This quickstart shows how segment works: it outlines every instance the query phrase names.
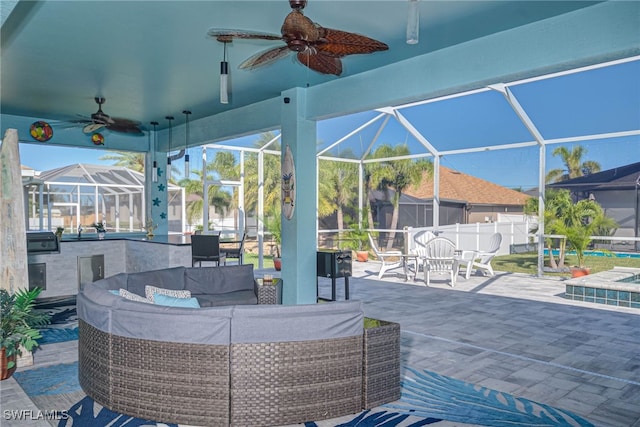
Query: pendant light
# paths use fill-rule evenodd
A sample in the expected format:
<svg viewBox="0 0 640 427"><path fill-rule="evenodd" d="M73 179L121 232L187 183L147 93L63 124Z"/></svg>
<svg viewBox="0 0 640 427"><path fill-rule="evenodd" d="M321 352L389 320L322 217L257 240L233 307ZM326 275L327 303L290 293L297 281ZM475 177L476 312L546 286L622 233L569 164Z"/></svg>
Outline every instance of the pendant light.
<svg viewBox="0 0 640 427"><path fill-rule="evenodd" d="M189 129L189 116L191 113L191 111L185 110L181 113L185 114L185 147L186 153L184 159L185 172L184 174L187 179L190 177L190 157L188 153Z"/></svg>
<svg viewBox="0 0 640 427"><path fill-rule="evenodd" d="M406 44L417 44L419 40L419 0L408 0L408 12L406 32Z"/></svg>
<svg viewBox="0 0 640 427"><path fill-rule="evenodd" d="M175 118L172 116L166 116L165 118L169 121L169 125L168 132L169 130L168 139L169 143L168 148L169 148L167 154L168 154L167 159L167 165L171 167L171 157L172 135L172 126L171 121ZM169 167L167 171L168 175L171 172Z"/></svg>
<svg viewBox="0 0 640 427"><path fill-rule="evenodd" d="M155 159L155 152L157 148L157 136L156 127L159 123L155 121L153 121L149 123L153 126L154 142L154 148L153 146L154 157L152 171L152 182L157 182L158 180L158 171L157 162Z"/></svg>
<svg viewBox="0 0 640 427"><path fill-rule="evenodd" d="M220 64L220 103L224 104L228 104L228 85L229 65L227 61L227 40L222 40L223 46L223 60Z"/></svg>

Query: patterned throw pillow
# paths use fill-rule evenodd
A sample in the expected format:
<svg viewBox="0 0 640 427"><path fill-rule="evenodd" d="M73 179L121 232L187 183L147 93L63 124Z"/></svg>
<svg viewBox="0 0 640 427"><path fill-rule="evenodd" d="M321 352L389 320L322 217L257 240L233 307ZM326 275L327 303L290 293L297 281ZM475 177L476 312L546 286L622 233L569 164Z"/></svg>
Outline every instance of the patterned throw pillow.
<svg viewBox="0 0 640 427"><path fill-rule="evenodd" d="M174 290L156 287L149 285L145 285L145 291L146 299L152 303L155 303L154 294L160 294L176 298L191 298L191 292L188 290Z"/></svg>
<svg viewBox="0 0 640 427"><path fill-rule="evenodd" d="M151 303L147 299L141 296L122 288L120 288L118 292L119 296L120 296L126 299L138 302Z"/></svg>

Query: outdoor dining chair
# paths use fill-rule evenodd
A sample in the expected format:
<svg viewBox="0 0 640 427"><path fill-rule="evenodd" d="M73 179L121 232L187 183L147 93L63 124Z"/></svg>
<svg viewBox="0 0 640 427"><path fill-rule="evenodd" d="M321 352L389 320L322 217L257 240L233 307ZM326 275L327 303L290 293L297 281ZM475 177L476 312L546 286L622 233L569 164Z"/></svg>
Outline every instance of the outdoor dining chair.
<svg viewBox="0 0 640 427"><path fill-rule="evenodd" d="M224 254L220 252L220 243L218 234L203 234L199 235L191 235L192 268L197 261L199 268L203 261L208 262L215 262L219 267L221 262L224 266L226 263L226 258Z"/></svg>
<svg viewBox="0 0 640 427"><path fill-rule="evenodd" d="M452 288L455 284L458 271L458 259L456 256L456 248L454 242L442 237L436 237L427 241L426 244L417 243L416 250L423 267L426 286L430 286L431 273L448 273L450 276L450 281Z"/></svg>
<svg viewBox="0 0 640 427"><path fill-rule="evenodd" d="M239 242L234 242L238 246L231 248L224 248L223 250L225 255L227 259L237 259L239 264L243 264L243 260L244 244L246 238L246 234L245 232Z"/></svg>

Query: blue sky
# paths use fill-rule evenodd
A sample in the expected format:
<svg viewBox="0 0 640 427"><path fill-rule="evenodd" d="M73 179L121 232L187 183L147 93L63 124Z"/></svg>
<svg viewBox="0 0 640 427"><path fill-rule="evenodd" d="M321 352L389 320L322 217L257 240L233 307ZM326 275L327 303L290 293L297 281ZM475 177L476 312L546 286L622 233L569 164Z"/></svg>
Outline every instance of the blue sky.
<svg viewBox="0 0 640 427"><path fill-rule="evenodd" d="M640 124L640 60L607 67L513 86L511 90L546 140L550 139L619 131L639 130ZM529 141L534 139L499 92L488 91L482 93L399 110L433 146L442 151L471 147L481 147ZM442 165L507 187L528 189L538 185L538 150L536 146L520 149L446 155L441 160ZM22 164L38 170L47 170L74 163L109 164L113 162L98 160L107 153L96 149L48 147L42 145L20 144ZM640 135L619 138L577 142L564 146L581 145L587 149L584 159L598 161L604 170L640 161ZM375 111L318 122L318 140L327 144L340 138L353 129L375 116ZM391 119L379 136L379 143L407 143L413 153L426 152L421 144L404 128ZM351 149L356 152L363 150L378 131L379 123L366 129L340 145L339 150ZM547 149L547 170L564 167L559 158L552 156L552 151L559 144L550 144ZM199 149L191 149L192 168L199 168ZM181 160L173 164L182 171ZM257 136L242 139L251 143Z"/></svg>

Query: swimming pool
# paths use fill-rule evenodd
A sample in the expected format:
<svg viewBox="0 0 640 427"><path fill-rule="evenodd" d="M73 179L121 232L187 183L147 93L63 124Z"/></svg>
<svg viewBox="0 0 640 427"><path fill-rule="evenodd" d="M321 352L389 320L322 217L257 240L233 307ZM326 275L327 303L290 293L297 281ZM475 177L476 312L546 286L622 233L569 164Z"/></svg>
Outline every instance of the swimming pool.
<svg viewBox="0 0 640 427"><path fill-rule="evenodd" d="M640 268L619 267L615 267L610 270L576 278L565 281L565 298L579 301L590 302L615 306L636 308L640 309Z"/></svg>
<svg viewBox="0 0 640 427"><path fill-rule="evenodd" d="M592 251L584 251L584 255L587 256L604 257L629 258L640 259L640 253L621 252L617 252L607 251L607 252L591 250ZM577 253L574 251L567 251L566 254L570 255L574 255ZM553 250L552 252L555 256L559 255L559 250ZM548 249L544 249L544 255L548 255Z"/></svg>

